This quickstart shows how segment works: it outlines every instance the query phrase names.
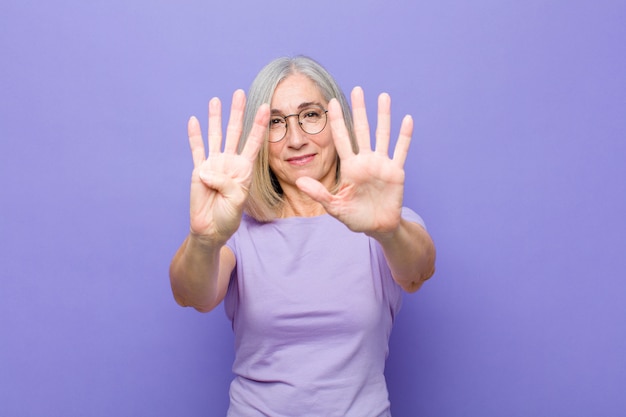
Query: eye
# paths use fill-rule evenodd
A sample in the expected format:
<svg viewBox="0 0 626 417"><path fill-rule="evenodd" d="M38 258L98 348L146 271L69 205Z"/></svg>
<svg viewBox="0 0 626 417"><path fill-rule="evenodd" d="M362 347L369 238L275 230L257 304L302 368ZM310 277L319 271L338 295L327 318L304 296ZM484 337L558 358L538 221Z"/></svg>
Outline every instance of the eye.
<svg viewBox="0 0 626 417"><path fill-rule="evenodd" d="M272 117L269 122L270 126L278 125L283 124L285 123L284 119L280 117Z"/></svg>
<svg viewBox="0 0 626 417"><path fill-rule="evenodd" d="M305 109L301 114L301 118L307 120L316 120L320 118L321 116L321 110L317 109Z"/></svg>

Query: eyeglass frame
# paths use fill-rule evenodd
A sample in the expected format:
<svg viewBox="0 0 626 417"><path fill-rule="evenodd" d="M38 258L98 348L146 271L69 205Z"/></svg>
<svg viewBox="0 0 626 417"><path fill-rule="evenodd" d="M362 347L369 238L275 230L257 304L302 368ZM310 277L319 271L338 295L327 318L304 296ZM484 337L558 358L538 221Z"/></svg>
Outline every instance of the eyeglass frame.
<svg viewBox="0 0 626 417"><path fill-rule="evenodd" d="M289 117L298 116L298 120L297 123L302 131L307 134L312 135L316 135L320 133L324 130L328 123L328 115L327 117L328 110L319 105L315 104L310 107L304 108L298 113L291 114L283 116L274 115L269 118L276 117L283 119L285 124L284 134L277 140L270 140L271 123L268 127L268 142L273 143L277 143L283 140L287 135L289 125L287 120ZM324 126L320 130L315 133L311 133L304 130L302 121L300 123L300 116L302 113L311 109L311 107L316 107L322 110L325 119L324 122Z"/></svg>

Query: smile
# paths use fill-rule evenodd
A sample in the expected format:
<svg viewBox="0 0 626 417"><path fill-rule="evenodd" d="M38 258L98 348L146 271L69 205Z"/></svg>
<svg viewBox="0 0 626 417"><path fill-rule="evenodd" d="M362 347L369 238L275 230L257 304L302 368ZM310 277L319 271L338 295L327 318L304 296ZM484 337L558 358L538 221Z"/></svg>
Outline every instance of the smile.
<svg viewBox="0 0 626 417"><path fill-rule="evenodd" d="M314 159L315 155L316 154L306 154L308 155L303 155L289 158L288 157L287 162L292 165L301 166L305 165L309 163Z"/></svg>

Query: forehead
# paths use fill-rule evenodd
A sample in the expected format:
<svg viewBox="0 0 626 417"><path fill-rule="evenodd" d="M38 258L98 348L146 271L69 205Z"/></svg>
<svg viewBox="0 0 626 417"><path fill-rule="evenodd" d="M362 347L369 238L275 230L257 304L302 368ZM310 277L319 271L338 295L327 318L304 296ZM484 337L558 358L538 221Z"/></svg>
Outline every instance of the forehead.
<svg viewBox="0 0 626 417"><path fill-rule="evenodd" d="M289 112L297 111L295 110L304 103L317 103L323 105L327 104L319 87L307 76L299 73L295 73L282 80L277 86L272 97L270 105L272 111Z"/></svg>

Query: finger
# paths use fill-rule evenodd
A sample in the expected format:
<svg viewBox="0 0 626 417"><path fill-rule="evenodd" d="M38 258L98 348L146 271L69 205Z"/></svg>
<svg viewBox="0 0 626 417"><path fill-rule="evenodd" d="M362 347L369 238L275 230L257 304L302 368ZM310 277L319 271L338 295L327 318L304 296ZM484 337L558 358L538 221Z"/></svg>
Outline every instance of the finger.
<svg viewBox="0 0 626 417"><path fill-rule="evenodd" d="M388 155L388 151L390 138L391 114L391 101L390 96L386 93L382 93L378 99L378 115L376 133L376 152Z"/></svg>
<svg viewBox="0 0 626 417"><path fill-rule="evenodd" d="M255 116L254 122L241 154L251 161L255 160L267 134L270 114L269 104L262 104L258 110Z"/></svg>
<svg viewBox="0 0 626 417"><path fill-rule="evenodd" d="M413 131L413 121L412 116L408 115L404 117L401 125L400 132L394 151L393 160L398 166L403 167L407 157Z"/></svg>
<svg viewBox="0 0 626 417"><path fill-rule="evenodd" d="M188 133L189 141L194 167L195 168L199 167L201 163L205 160L205 149L200 127L199 122L195 116L192 116L188 122Z"/></svg>
<svg viewBox="0 0 626 417"><path fill-rule="evenodd" d="M352 108L354 124L354 128L358 146L359 146L359 152L366 150L371 150L370 133L365 104L364 94L362 88L357 86L352 91L351 96Z"/></svg>
<svg viewBox="0 0 626 417"><path fill-rule="evenodd" d="M221 150L222 136L221 111L221 101L217 98L212 98L209 103L209 118L208 137L209 155L214 155L219 154Z"/></svg>
<svg viewBox="0 0 626 417"><path fill-rule="evenodd" d="M318 181L312 178L308 177L301 177L296 180L296 184L298 188L314 200L322 204L326 208L329 206L332 200L332 194L327 190L325 186Z"/></svg>
<svg viewBox="0 0 626 417"><path fill-rule="evenodd" d="M335 147L340 158L345 159L354 155L351 143L350 136L345 124L341 106L337 100L333 98L330 101L328 105L328 113L333 140Z"/></svg>
<svg viewBox="0 0 626 417"><path fill-rule="evenodd" d="M226 140L224 152L232 154L236 152L240 139L243 127L243 118L246 99L244 91L238 88L233 94L230 115L226 133Z"/></svg>
<svg viewBox="0 0 626 417"><path fill-rule="evenodd" d="M200 172L200 180L210 189L214 190L235 206L240 206L244 201L247 195L242 191L242 187L227 174L214 171L208 172Z"/></svg>

